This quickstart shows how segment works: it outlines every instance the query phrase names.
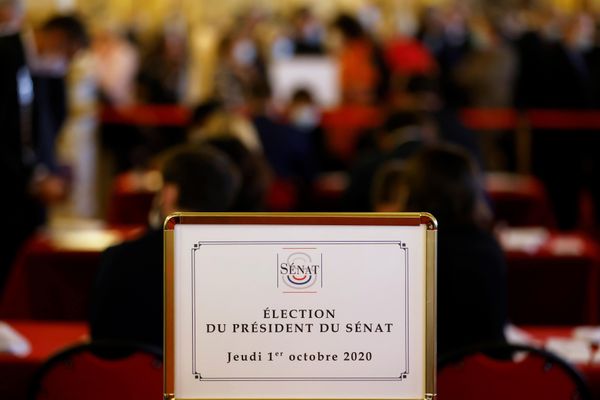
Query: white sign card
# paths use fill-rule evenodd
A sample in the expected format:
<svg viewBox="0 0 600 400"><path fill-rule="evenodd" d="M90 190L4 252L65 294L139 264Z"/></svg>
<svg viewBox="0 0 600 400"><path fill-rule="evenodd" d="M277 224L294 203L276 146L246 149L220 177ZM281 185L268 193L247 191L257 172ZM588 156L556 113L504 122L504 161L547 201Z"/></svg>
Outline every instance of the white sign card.
<svg viewBox="0 0 600 400"><path fill-rule="evenodd" d="M435 251L435 219L419 214L400 214L312 215L304 219L299 215L264 214L253 216L184 214L173 217L166 231L166 398L185 399L301 399L425 399L433 394L434 338L433 294Z"/></svg>
<svg viewBox="0 0 600 400"><path fill-rule="evenodd" d="M269 78L273 93L274 98L278 103L286 104L290 101L295 91L302 89L306 89L314 96L315 100L320 106L330 108L335 106L339 103L341 91L340 87L339 68L337 63L333 58L327 57L314 57L304 56L287 59L275 60L269 67Z"/></svg>

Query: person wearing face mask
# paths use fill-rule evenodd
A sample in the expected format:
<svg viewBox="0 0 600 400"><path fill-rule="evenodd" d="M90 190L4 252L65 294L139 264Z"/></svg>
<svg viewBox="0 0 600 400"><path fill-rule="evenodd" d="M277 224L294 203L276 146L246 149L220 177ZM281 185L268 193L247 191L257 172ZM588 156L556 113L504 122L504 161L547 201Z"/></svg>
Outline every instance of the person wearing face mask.
<svg viewBox="0 0 600 400"><path fill-rule="evenodd" d="M253 124L258 134L266 158L274 173L275 179L292 183L302 195L306 194L317 172L311 137L306 131L301 131L292 121L288 121L282 118L273 110L271 88L265 84L253 88L249 104Z"/></svg>
<svg viewBox="0 0 600 400"><path fill-rule="evenodd" d="M60 105L65 96L49 96L49 88L57 88L64 93L64 88L54 83L40 84L41 73L55 75L64 65L62 55L72 55L75 50L73 35L84 31L81 24L75 25L75 18L61 17L51 19L38 31L28 32L23 28L23 3L19 0L0 0L0 52L2 59L0 66L0 141L1 182L9 189L3 198L8 211L5 221L12 231L0 260L0 289L15 255L23 242L45 219L44 206L61 199L66 191L65 181L57 175L57 169L54 160L54 137L60 126L56 117L64 107Z"/></svg>
<svg viewBox="0 0 600 400"><path fill-rule="evenodd" d="M577 228L579 221L579 199L582 188L587 188L595 198L596 207L600 206L600 189L597 184L600 167L597 160L598 136L596 132L560 129L536 130L532 136L533 171L545 184L554 210L559 228L566 230ZM579 14L571 17L564 26L561 41L549 44L548 58L543 71L542 103L538 105L543 108L565 110L581 110L593 108L592 77L594 72L591 68L586 57L593 41L594 23L590 15Z"/></svg>
<svg viewBox="0 0 600 400"><path fill-rule="evenodd" d="M319 108L315 103L311 93L308 89L301 88L295 91L292 96L289 108L289 118L291 123L298 129L304 132L310 133L310 132L319 127L321 120L321 116Z"/></svg>
<svg viewBox="0 0 600 400"><path fill-rule="evenodd" d="M292 95L287 114L289 123L300 133L307 136L315 158L315 167L320 171L332 171L339 170L341 163L328 149L325 133L322 126L322 112L319 106L315 101L312 94L309 89L303 88L299 88Z"/></svg>
<svg viewBox="0 0 600 400"><path fill-rule="evenodd" d="M248 35L242 32L235 32L230 34L225 35L220 44L218 65L215 77L215 97L225 105L226 109L231 110L243 110L246 105L246 101L253 87L260 84L266 80L264 68L256 42Z"/></svg>
<svg viewBox="0 0 600 400"><path fill-rule="evenodd" d="M169 151L164 158L162 170L163 186L157 197L157 225L142 237L109 248L102 254L100 266L93 290L89 323L93 340L114 340L136 342L163 348L163 240L162 223L165 217L176 211L218 212L231 210L239 191L241 180L239 171L225 154L210 146L195 146L183 145Z"/></svg>
<svg viewBox="0 0 600 400"><path fill-rule="evenodd" d="M480 344L506 342L504 328L508 321L506 263L502 249L490 231L491 213L484 198L478 170L474 162L464 150L448 144L441 143L424 147L403 161L394 160L385 164L378 170L372 192L373 203L377 212L410 212L418 210L429 210L439 222L437 253L438 258L437 291L437 354L442 356L464 348Z"/></svg>
<svg viewBox="0 0 600 400"><path fill-rule="evenodd" d="M66 118L67 110L65 79L70 63L78 52L87 46L89 41L86 29L81 21L76 16L56 16L50 18L40 28L25 34L25 42L27 59L31 72L34 92L33 113L33 137L36 144L36 150L38 161L44 168L45 173L56 174L60 173L55 156L55 144L56 138Z"/></svg>
<svg viewBox="0 0 600 400"><path fill-rule="evenodd" d="M293 24L294 28L293 39L294 55L323 55L325 50L323 42L324 30L322 26L310 8L306 7L302 7L296 11L293 17Z"/></svg>

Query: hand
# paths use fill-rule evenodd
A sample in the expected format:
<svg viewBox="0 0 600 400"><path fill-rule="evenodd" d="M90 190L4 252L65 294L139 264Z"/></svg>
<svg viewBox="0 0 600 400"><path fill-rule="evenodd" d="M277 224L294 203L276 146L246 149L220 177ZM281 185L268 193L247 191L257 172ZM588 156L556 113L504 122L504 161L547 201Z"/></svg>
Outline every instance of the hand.
<svg viewBox="0 0 600 400"><path fill-rule="evenodd" d="M67 183L65 179L59 176L50 174L36 181L33 186L33 194L43 202L47 204L57 203L58 202L64 200L67 194Z"/></svg>

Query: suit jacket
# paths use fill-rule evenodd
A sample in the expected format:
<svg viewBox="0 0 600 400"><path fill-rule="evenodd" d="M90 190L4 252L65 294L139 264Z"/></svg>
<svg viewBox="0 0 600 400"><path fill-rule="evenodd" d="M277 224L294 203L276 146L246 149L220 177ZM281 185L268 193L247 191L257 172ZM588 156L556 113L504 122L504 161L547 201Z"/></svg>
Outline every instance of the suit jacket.
<svg viewBox="0 0 600 400"><path fill-rule="evenodd" d="M29 135L24 132L30 126L25 118L27 115L21 105L21 100L31 96L31 82L27 80L27 72L24 48L19 34L0 36L0 179L5 189L2 194L2 203L6 211L3 216L3 222L6 227L10 227L12 233L5 237L3 249L0 253L0 295L4 281L12 264L16 253L24 241L42 220L39 204L29 193L29 184L34 160L32 154L28 154L26 144Z"/></svg>
<svg viewBox="0 0 600 400"><path fill-rule="evenodd" d="M163 342L163 235L161 230L153 230L140 238L111 247L104 252L101 258L101 265L93 292L90 321L91 333L94 340L106 339L132 341L153 345L162 348Z"/></svg>
<svg viewBox="0 0 600 400"><path fill-rule="evenodd" d="M312 139L310 135L303 132L288 124L277 122L266 116L258 116L253 119L253 123L259 136L264 152L266 158L276 175L283 178L292 178L297 177L309 182L313 178L316 172L316 160L311 147L312 143Z"/></svg>
<svg viewBox="0 0 600 400"><path fill-rule="evenodd" d="M37 163L45 166L49 170L53 172L59 172L55 156L55 142L67 115L66 104L67 104L65 84L65 79L62 77L57 77L34 75L32 79L35 95L32 110L33 118L32 133L35 149Z"/></svg>
<svg viewBox="0 0 600 400"><path fill-rule="evenodd" d="M19 100L18 73L25 67L25 60L24 49L19 34L0 36L0 54L2 54L2 62L0 62L0 173L4 184L12 189L10 192L14 194L23 192L28 180L28 173L23 156L23 143L21 121L21 108ZM13 199L18 205L19 199Z"/></svg>
<svg viewBox="0 0 600 400"><path fill-rule="evenodd" d="M558 43L550 47L549 52L549 59L546 67L544 101L543 106L550 108L558 108L573 109L590 108L593 104L592 79L591 72L584 53L568 49L565 45Z"/></svg>
<svg viewBox="0 0 600 400"><path fill-rule="evenodd" d="M443 228L443 220L440 220L440 229L438 235L438 315L438 354L443 355L444 353L480 343L497 342L505 341L504 328L507 321L507 301L506 266L502 250L492 235L475 227Z"/></svg>

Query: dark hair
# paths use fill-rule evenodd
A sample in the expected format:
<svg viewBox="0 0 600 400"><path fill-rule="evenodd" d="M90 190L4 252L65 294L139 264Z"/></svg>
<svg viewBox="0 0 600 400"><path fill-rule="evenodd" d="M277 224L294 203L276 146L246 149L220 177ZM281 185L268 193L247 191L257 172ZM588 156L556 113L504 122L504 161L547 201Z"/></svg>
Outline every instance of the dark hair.
<svg viewBox="0 0 600 400"><path fill-rule="evenodd" d="M229 158L217 150L209 146L196 147L182 145L171 150L166 154L163 163L162 174L165 182L174 184L178 187L179 193L177 205L183 211L202 211L209 212L230 210L238 191L239 185L239 174Z"/></svg>
<svg viewBox="0 0 600 400"><path fill-rule="evenodd" d="M294 102L312 103L314 102L314 98L311 91L308 88L304 87L300 87L296 89L295 89L291 97L293 103Z"/></svg>
<svg viewBox="0 0 600 400"><path fill-rule="evenodd" d="M347 14L341 14L334 20L333 25L334 27L340 30L344 37L348 39L359 39L364 37L365 35L364 31L359 21L355 18Z"/></svg>
<svg viewBox="0 0 600 400"><path fill-rule="evenodd" d="M437 145L425 148L417 153L407 161L404 167L402 179L408 187L408 196L405 211L417 211L430 212L438 219L441 229L445 227L475 226L486 227L489 218L483 199L483 189L480 183L475 165L468 153L460 148L450 145Z"/></svg>
<svg viewBox="0 0 600 400"><path fill-rule="evenodd" d="M385 205L398 203L402 190L404 187L404 162L400 160L393 160L395 159L385 162L376 172L371 189L371 198L372 206L377 212L380 206ZM401 210L392 210L396 212Z"/></svg>
<svg viewBox="0 0 600 400"><path fill-rule="evenodd" d="M303 5L305 6L301 6L294 11L293 13L293 17L299 19L303 19L312 16L312 11L310 7Z"/></svg>
<svg viewBox="0 0 600 400"><path fill-rule="evenodd" d="M73 45L80 47L86 47L90 44L90 39L86 28L82 21L75 15L63 15L51 17L43 24L41 28L44 31L61 31Z"/></svg>
<svg viewBox="0 0 600 400"><path fill-rule="evenodd" d="M213 147L226 154L237 167L241 177L240 188L230 211L259 211L263 210L267 191L269 184L270 178L268 166L263 157L256 154L247 149L238 139L230 135L224 135L207 140L205 143Z"/></svg>

